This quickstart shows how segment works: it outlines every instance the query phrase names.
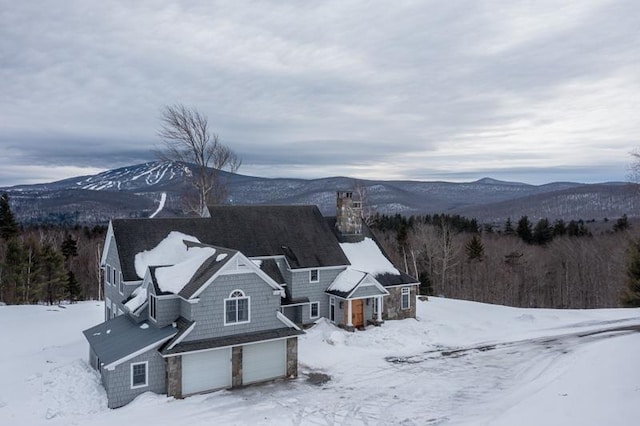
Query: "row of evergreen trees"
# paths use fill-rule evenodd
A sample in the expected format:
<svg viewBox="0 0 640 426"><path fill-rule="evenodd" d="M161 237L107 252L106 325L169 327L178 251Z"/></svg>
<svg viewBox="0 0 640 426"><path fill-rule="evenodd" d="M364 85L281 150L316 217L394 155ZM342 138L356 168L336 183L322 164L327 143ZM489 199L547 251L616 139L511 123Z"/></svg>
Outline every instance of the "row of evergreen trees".
<svg viewBox="0 0 640 426"><path fill-rule="evenodd" d="M38 238L33 234L24 239L20 234L20 228L11 210L7 193L0 195L0 302L9 304L46 302L53 305L63 300L68 300L72 302L82 299L81 288L72 270L74 259L78 256L77 241L69 234L58 247L44 238Z"/></svg>

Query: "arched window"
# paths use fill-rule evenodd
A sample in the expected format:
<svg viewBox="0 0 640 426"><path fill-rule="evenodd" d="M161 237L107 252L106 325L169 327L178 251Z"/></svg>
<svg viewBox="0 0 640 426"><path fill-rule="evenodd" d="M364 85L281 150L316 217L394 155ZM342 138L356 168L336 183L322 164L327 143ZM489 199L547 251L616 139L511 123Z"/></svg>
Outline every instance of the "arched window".
<svg viewBox="0 0 640 426"><path fill-rule="evenodd" d="M247 323L250 321L250 298L246 296L242 290L236 289L230 293L229 297L224 300L225 306L225 310L224 325Z"/></svg>

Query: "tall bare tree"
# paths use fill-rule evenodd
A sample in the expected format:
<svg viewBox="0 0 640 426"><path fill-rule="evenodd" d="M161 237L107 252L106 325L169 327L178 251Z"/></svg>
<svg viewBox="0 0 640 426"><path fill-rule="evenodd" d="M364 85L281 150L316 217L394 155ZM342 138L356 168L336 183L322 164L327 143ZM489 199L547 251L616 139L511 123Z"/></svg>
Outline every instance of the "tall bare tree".
<svg viewBox="0 0 640 426"><path fill-rule="evenodd" d="M236 153L220 141L218 135L210 132L207 117L194 108L190 108L180 104L163 107L161 118L161 127L158 133L164 143L164 149L158 153L160 158L167 161L176 161L194 165L194 171L191 182L196 194L193 198L185 197L185 209L202 216L207 214L207 204L219 204L227 198L229 189L229 179L222 172L236 173L241 164L241 160Z"/></svg>

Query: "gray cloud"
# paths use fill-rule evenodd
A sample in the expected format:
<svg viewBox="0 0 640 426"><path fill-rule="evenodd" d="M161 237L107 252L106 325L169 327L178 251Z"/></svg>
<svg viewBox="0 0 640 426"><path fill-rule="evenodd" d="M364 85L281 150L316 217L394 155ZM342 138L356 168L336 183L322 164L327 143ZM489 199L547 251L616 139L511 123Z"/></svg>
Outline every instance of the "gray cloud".
<svg viewBox="0 0 640 426"><path fill-rule="evenodd" d="M635 104L640 95L640 63L638 59L640 5L633 1L590 0L563 3L492 1L431 2L410 1L388 4L365 2L257 2L252 4L219 2L93 2L71 1L56 5L43 1L17 3L0 0L0 151L0 185L38 180L39 166L58 166L60 177L81 167L103 169L152 159L161 106L181 101L206 113L215 131L245 158L242 172L297 177L339 174L361 177L424 179L495 177L539 182L557 176L584 181L600 175L603 180L623 179L628 153L639 141L640 127L635 118ZM24 166L25 176L21 178L18 166Z"/></svg>

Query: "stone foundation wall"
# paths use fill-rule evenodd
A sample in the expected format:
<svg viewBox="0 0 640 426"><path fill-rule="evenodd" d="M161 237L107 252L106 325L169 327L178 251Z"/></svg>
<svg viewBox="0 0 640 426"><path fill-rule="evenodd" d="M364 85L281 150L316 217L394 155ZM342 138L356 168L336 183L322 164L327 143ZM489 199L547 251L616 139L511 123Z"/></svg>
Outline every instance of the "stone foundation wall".
<svg viewBox="0 0 640 426"><path fill-rule="evenodd" d="M178 355L179 356L175 356L167 358L167 395L172 396L176 398L182 398L182 356Z"/></svg>
<svg viewBox="0 0 640 426"><path fill-rule="evenodd" d="M287 363L286 366L286 374L287 378L296 378L298 375L298 341L297 337L287 339L286 348Z"/></svg>
<svg viewBox="0 0 640 426"><path fill-rule="evenodd" d="M418 285L413 285L411 286L406 286L388 287L387 289L390 294L386 297L384 299L383 320L396 320L416 317L416 302ZM402 291L403 287L410 287L410 305L409 309L402 309L401 301Z"/></svg>
<svg viewBox="0 0 640 426"><path fill-rule="evenodd" d="M232 387L237 387L242 386L243 382L242 362L243 358L243 346L237 346L232 348Z"/></svg>

